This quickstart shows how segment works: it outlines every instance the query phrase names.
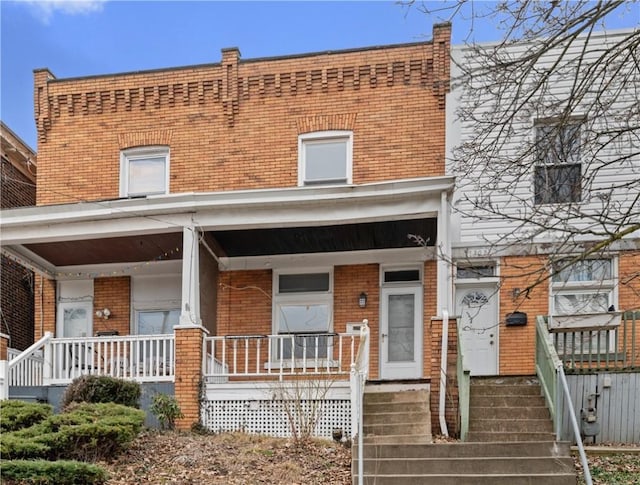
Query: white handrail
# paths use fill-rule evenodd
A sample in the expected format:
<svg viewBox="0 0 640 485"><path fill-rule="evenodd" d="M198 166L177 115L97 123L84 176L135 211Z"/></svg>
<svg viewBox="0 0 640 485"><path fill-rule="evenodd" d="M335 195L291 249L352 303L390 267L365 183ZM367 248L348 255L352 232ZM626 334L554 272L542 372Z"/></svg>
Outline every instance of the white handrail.
<svg viewBox="0 0 640 485"><path fill-rule="evenodd" d="M50 332L45 332L44 336L39 340L26 349L17 356L12 359L8 362L8 369L9 371L20 363L24 361L30 357L33 353L39 350L49 341L53 338L53 334Z"/></svg>
<svg viewBox="0 0 640 485"><path fill-rule="evenodd" d="M363 485L363 470L364 466L363 459L363 402L364 386L368 375L369 359L369 333L368 320L364 319L360 331L360 341L355 361L351 364L352 385L356 387L351 392L355 394L356 406L355 412L352 408L352 413L355 413L355 418L357 422L358 450L358 468L357 472L358 481L358 485Z"/></svg>

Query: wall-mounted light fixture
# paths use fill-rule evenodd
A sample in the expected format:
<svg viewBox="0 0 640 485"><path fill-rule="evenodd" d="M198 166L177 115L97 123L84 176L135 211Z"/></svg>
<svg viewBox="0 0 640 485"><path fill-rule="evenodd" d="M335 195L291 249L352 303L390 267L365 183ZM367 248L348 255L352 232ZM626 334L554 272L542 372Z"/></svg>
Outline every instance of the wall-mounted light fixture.
<svg viewBox="0 0 640 485"><path fill-rule="evenodd" d="M102 318L106 320L110 317L111 313L109 309L108 308L104 308L104 309L95 311L95 315L99 318Z"/></svg>
<svg viewBox="0 0 640 485"><path fill-rule="evenodd" d="M358 304L360 308L365 308L367 303L367 295L365 292L361 292L358 298Z"/></svg>

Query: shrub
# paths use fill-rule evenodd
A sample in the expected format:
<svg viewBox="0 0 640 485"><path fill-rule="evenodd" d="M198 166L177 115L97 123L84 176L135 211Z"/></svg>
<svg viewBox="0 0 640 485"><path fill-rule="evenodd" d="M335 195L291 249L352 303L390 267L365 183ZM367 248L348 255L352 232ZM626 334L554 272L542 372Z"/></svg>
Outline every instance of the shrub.
<svg viewBox="0 0 640 485"><path fill-rule="evenodd" d="M104 376L84 375L77 378L72 381L67 388L62 399L62 407L65 408L73 402L104 403L112 402L135 408L139 408L139 401L141 393L141 388L138 383L108 376Z"/></svg>
<svg viewBox="0 0 640 485"><path fill-rule="evenodd" d="M150 409L151 413L155 415L160 423L162 429L175 429L175 420L183 417L180 407L175 397L164 394L156 394L153 399Z"/></svg>
<svg viewBox="0 0 640 485"><path fill-rule="evenodd" d="M145 415L143 411L112 403L82 403L71 405L65 413L51 416L42 422L28 428L11 433L4 433L0 438L0 452L5 459L46 459L50 460L69 459L77 459L85 461L108 459L123 451L138 434L143 424Z"/></svg>
<svg viewBox="0 0 640 485"><path fill-rule="evenodd" d="M13 431L29 427L42 421L52 415L52 406L47 404L31 403L14 400L2 401L0 408L0 432L4 432Z"/></svg>
<svg viewBox="0 0 640 485"><path fill-rule="evenodd" d="M71 461L55 461L57 462L26 460L18 460L14 461L3 461L0 471L1 482L9 485L21 483L48 485L96 485L105 483L108 477L105 470L95 465Z"/></svg>

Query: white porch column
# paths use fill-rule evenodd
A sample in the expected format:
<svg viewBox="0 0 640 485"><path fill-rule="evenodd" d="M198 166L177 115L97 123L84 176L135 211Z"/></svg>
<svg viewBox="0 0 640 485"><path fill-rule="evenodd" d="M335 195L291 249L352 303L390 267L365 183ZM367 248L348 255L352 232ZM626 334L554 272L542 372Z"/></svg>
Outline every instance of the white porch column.
<svg viewBox="0 0 640 485"><path fill-rule="evenodd" d="M451 228L450 221L451 217L450 208L450 194L445 191L441 191L441 198L440 209L438 213L436 250L437 252L437 312L438 316L442 316L442 310L445 309L452 313L451 305L453 292L451 271L452 265L451 234Z"/></svg>
<svg viewBox="0 0 640 485"><path fill-rule="evenodd" d="M179 323L180 326L201 326L202 322L200 317L199 258L199 238L200 234L198 229L192 226L185 226L183 229L183 249L182 272L182 286L181 313Z"/></svg>

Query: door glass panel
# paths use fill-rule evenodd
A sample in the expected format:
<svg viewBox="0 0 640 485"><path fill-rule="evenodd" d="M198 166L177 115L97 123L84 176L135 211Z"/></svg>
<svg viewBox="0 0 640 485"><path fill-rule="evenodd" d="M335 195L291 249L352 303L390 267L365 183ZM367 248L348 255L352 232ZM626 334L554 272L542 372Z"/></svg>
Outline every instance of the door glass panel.
<svg viewBox="0 0 640 485"><path fill-rule="evenodd" d="M415 312L415 298L413 294L407 294L403 295L389 295L388 306L388 358L389 362L405 362L414 360Z"/></svg>
<svg viewBox="0 0 640 485"><path fill-rule="evenodd" d="M86 337L88 332L89 325L88 314L88 309L81 307L71 307L63 309L63 337Z"/></svg>

